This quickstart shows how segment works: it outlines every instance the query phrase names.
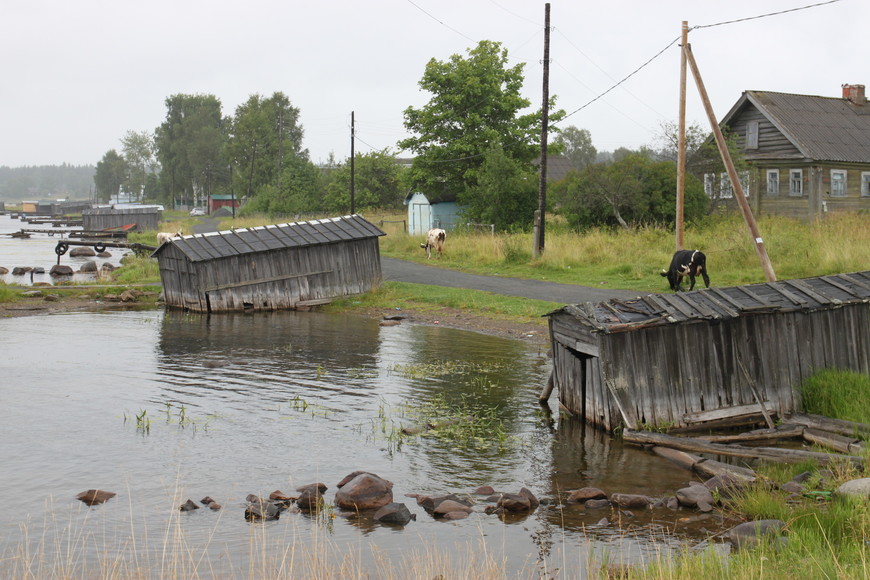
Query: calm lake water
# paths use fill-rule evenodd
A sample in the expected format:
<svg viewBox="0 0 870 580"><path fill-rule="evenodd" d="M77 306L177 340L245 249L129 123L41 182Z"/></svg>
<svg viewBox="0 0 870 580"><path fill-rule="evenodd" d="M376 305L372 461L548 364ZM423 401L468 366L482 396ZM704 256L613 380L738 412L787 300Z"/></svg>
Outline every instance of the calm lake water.
<svg viewBox="0 0 870 580"><path fill-rule="evenodd" d="M48 224L30 224L8 215L0 215L0 266L6 267L10 273L0 276L0 281L10 284L21 285L31 285L31 275L13 276L11 272L16 267L42 267L46 273L33 275L32 282L54 283L54 281L68 278L53 278L47 273L59 261L55 251L56 244L69 236L60 231L82 228L59 227L55 228ZM109 263L116 267L120 265L120 259L130 251L124 249L108 248L111 258L85 257L76 258L70 257L68 253L60 258L61 264L70 266L77 271L87 261L95 261L99 269L103 263ZM17 232L23 229L51 230L58 233L54 235L44 233L32 234L30 238L13 238L6 234ZM73 281L86 281L95 279L94 274L77 274L73 276Z"/></svg>
<svg viewBox="0 0 870 580"><path fill-rule="evenodd" d="M529 516L502 520L478 509L467 519L450 523L433 519L406 494L469 493L482 484L513 493L525 485L541 499L557 499L560 492L590 485L612 492L668 495L694 478L691 473L576 422L549 418L536 401L551 369L544 351L527 343L446 328L405 324L388 328L361 317L312 312L206 316L159 310L54 315L0 320L0 429L2 433L0 488L8 493L0 518L0 554L73 552L76 566L91 567L131 550L161 555L173 541L208 564L203 576L246 576L259 555L251 546L253 535L283 551L289 546L332 543L336 554L348 549L365 564L400 558L413 550L456 551L458 545L471 545L505 562L508 572L581 578L588 554L634 563L699 539L718 522L689 513L659 510L634 514L544 504ZM338 481L353 470L368 470L394 482L395 501L404 502L418 518L402 530L336 511L335 518L288 513L267 524L244 521L245 497L323 481L331 503ZM492 417L503 432L459 442L430 435L397 437L396 430L414 423L415 412L434 404ZM119 495L103 505L88 508L74 497L90 487L113 491ZM178 512L178 505L210 495L223 505L222 511Z"/></svg>

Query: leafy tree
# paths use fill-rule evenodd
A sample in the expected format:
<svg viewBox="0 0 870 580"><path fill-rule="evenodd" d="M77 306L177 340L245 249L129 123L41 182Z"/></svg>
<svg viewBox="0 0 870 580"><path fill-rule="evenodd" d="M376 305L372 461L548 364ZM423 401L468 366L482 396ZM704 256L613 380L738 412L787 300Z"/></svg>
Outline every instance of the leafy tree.
<svg viewBox="0 0 870 580"><path fill-rule="evenodd" d="M402 170L395 158L388 150L355 155L354 198L355 210L359 212L372 209L392 209L401 208L404 197L404 191L400 186L400 174ZM335 169L326 188L325 209L335 213L346 213L350 211L350 164L347 163Z"/></svg>
<svg viewBox="0 0 870 580"><path fill-rule="evenodd" d="M261 190L243 206L242 214L263 213L275 217L297 216L306 213L318 212L322 209L320 194L322 190L321 173L310 161L296 157L286 159L283 170L277 182L262 186Z"/></svg>
<svg viewBox="0 0 870 580"><path fill-rule="evenodd" d="M287 159L308 159L308 151L302 148L303 129L299 121L299 109L292 106L288 98L282 92L276 92L269 99L257 94L250 96L248 100L237 108L231 123L226 153L234 168L234 187L249 196L255 195L263 186L275 183L281 174Z"/></svg>
<svg viewBox="0 0 870 580"><path fill-rule="evenodd" d="M630 154L611 164L594 164L579 172L572 173L562 182L553 187L552 199L559 210L574 227L586 227L594 225L618 225L626 229L632 224L655 222L673 224L675 219L676 177L676 165L668 161L655 161L647 156L635 153ZM706 213L707 201L701 181L689 175L686 181L684 215L687 220L697 219Z"/></svg>
<svg viewBox="0 0 870 580"><path fill-rule="evenodd" d="M154 172L155 162L153 151L153 136L147 131L139 133L129 130L121 140L123 156L127 164L127 174L128 178L125 184L127 190L141 199L145 189L146 177L149 171Z"/></svg>
<svg viewBox="0 0 870 580"><path fill-rule="evenodd" d="M162 168L160 174L161 184L173 202L180 199L187 203L203 198L214 190L222 176L226 176L227 163L223 155L224 134L223 130L224 122L221 116L221 102L213 95L198 95L176 94L166 99L167 114L165 120L155 132L155 144L156 156Z"/></svg>
<svg viewBox="0 0 870 580"><path fill-rule="evenodd" d="M564 154L570 161L573 168L577 170L581 170L590 165L596 162L598 152L592 143L591 134L587 129L579 129L574 126L568 126L560 131L554 139L554 143L562 148Z"/></svg>
<svg viewBox="0 0 870 580"><path fill-rule="evenodd" d="M496 149L504 156L533 172L532 163L539 155L540 113L520 114L531 103L520 95L523 82L523 64L507 68L507 51L497 42L481 41L475 48L468 50L468 56L453 55L448 61L429 60L419 87L432 94L429 102L420 109L409 107L404 111L405 126L414 136L401 141L398 146L416 154L410 177L411 186L422 191L455 193L460 203L477 208L472 197L480 194L481 169L487 152ZM564 111L555 111L549 115L554 124L564 116ZM470 219L483 219L475 210L470 210Z"/></svg>
<svg viewBox="0 0 870 580"><path fill-rule="evenodd" d="M96 198L99 202L106 203L110 202L113 197L118 195L121 187L127 180L127 164L124 158L115 150L111 149L105 153L102 159L97 164L94 179Z"/></svg>
<svg viewBox="0 0 870 580"><path fill-rule="evenodd" d="M529 170L528 166L507 156L500 147L494 147L486 152L480 171L477 185L470 189L467 197L467 214L476 221L495 224L499 230L517 229L526 230L532 225L534 213L537 208L538 179L535 173Z"/></svg>

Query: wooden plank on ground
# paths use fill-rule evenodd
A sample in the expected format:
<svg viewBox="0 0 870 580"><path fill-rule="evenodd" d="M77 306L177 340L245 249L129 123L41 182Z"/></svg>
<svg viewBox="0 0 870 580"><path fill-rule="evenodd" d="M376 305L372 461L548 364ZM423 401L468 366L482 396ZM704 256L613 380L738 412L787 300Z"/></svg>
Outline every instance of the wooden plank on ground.
<svg viewBox="0 0 870 580"><path fill-rule="evenodd" d="M693 413L688 413L683 416L683 423L697 423L715 420L737 417L747 415L757 415L759 410L759 405L755 404L749 405L743 405L727 407L712 410ZM769 406L771 401L764 401L763 404Z"/></svg>

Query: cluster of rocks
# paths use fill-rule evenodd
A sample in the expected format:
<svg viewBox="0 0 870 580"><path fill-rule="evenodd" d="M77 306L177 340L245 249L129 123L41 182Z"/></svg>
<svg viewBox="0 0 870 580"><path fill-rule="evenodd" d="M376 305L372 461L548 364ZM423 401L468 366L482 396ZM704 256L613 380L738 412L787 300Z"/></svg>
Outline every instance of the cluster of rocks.
<svg viewBox="0 0 870 580"><path fill-rule="evenodd" d="M51 267L48 273L53 277L71 276L76 273L85 273L98 274L105 277L109 276L116 268L112 264L105 262L100 266L93 260L89 260L81 264L78 270L74 270L71 266L58 264ZM105 259L113 257L109 251L95 252L91 247L85 246L81 246L72 249L69 253L69 257L96 257ZM44 267L17 266L12 268L11 273L13 276L38 275L46 274ZM8 268L0 266L0 275L5 275L11 272Z"/></svg>

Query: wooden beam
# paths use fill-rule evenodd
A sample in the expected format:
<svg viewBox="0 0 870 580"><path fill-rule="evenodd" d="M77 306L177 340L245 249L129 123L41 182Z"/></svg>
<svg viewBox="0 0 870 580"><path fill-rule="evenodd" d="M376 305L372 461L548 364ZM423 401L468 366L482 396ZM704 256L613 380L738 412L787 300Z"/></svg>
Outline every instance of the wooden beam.
<svg viewBox="0 0 870 580"><path fill-rule="evenodd" d="M209 292L226 289L242 287L246 286L263 284L290 279L330 273L333 271L329 270L324 270L322 271L315 271L298 274L291 274L280 276L250 280L232 283L217 285L205 288L204 291Z"/></svg>

